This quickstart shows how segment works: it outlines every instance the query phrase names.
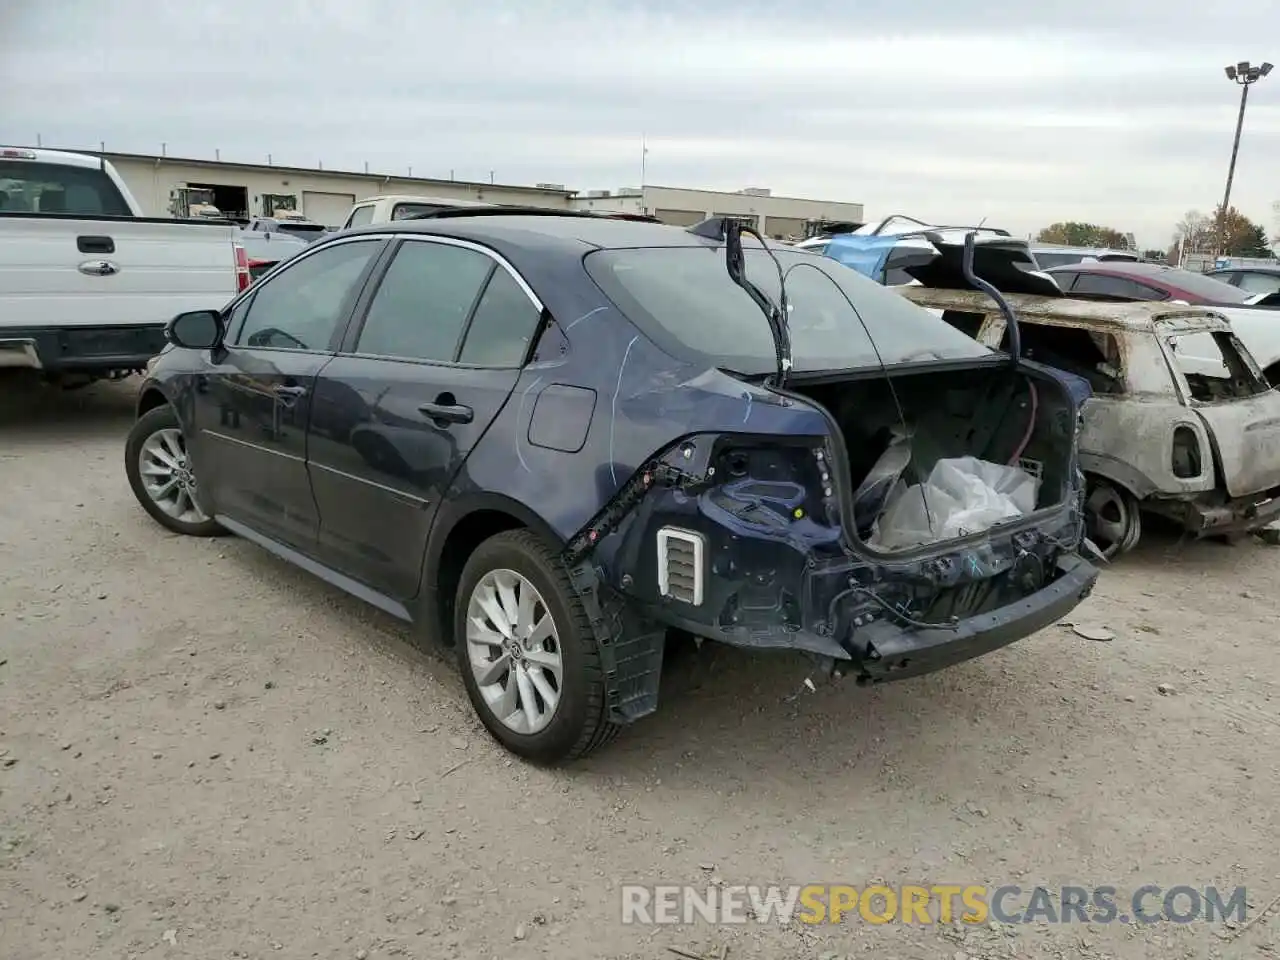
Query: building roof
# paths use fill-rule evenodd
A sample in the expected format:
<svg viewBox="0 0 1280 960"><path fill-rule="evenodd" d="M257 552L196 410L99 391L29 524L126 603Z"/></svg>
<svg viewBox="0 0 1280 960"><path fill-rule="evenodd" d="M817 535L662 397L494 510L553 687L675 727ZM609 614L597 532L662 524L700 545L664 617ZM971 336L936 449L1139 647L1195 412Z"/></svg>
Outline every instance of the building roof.
<svg viewBox="0 0 1280 960"><path fill-rule="evenodd" d="M623 188L627 190L635 189L635 193L614 192L614 196L637 196L641 190L658 190L716 195L747 200L797 202L816 204L837 204L851 206L865 206L861 201L852 201L785 196L771 193L765 194L745 193L741 191L714 190L692 187L670 186L654 184L647 184L639 188Z"/></svg>
<svg viewBox="0 0 1280 960"><path fill-rule="evenodd" d="M401 174L372 171L357 171L334 168L285 166L272 164L258 164L227 160L101 151L73 151L95 157L102 156L110 160L132 160L153 163L169 163L214 168L235 168L266 172L306 175L326 175L385 180L428 185L449 185L460 187L517 190L554 196L571 197L577 194L576 190L550 188L537 186L406 176Z"/></svg>

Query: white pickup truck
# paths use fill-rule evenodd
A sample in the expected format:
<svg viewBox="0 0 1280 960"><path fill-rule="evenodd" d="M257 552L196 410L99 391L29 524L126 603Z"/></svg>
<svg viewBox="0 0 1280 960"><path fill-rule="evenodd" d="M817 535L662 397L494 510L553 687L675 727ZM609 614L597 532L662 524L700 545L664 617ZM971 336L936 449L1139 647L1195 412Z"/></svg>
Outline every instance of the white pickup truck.
<svg viewBox="0 0 1280 960"><path fill-rule="evenodd" d="M220 309L251 281L245 251L233 242L235 226L228 222L140 217L138 204L112 165L100 157L40 149L0 147L0 373L18 368L33 369L68 386L104 377L120 377L139 370L165 346L164 327L175 314L196 309Z"/></svg>
<svg viewBox="0 0 1280 960"><path fill-rule="evenodd" d="M453 199L412 195L379 195L355 203L342 229L384 223L453 208L470 207L492 208L493 204L481 201Z"/></svg>

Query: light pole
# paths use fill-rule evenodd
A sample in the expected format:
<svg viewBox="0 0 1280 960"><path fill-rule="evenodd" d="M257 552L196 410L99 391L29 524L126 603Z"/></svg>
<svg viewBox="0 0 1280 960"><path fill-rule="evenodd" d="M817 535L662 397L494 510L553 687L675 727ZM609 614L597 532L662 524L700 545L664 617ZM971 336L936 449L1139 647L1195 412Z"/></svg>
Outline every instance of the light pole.
<svg viewBox="0 0 1280 960"><path fill-rule="evenodd" d="M1235 65L1229 65L1224 68L1227 78L1241 86L1241 99L1224 196L1218 219L1218 255L1224 255L1226 248L1226 219L1245 112L1249 87L1263 77L1267 76L1274 67L1271 63L1265 62L1257 66L1252 65L1247 61L1242 61Z"/></svg>

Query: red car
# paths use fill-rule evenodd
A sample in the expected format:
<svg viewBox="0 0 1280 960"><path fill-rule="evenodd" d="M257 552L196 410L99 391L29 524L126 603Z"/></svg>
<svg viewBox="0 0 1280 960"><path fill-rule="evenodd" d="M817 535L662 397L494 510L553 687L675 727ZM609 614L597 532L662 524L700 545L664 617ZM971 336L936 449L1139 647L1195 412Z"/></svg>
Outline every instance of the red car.
<svg viewBox="0 0 1280 960"><path fill-rule="evenodd" d="M1100 261L1066 265L1045 271L1054 277L1065 294L1102 296L1128 300L1178 301L1196 305L1243 305L1253 294L1230 284L1199 273L1154 263L1117 261Z"/></svg>

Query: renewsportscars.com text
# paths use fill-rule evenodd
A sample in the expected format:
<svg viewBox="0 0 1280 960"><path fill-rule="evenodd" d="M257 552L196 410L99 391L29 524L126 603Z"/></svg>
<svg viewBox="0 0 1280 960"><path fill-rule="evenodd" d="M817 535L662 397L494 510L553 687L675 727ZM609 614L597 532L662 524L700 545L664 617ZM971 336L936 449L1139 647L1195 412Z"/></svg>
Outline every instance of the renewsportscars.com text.
<svg viewBox="0 0 1280 960"><path fill-rule="evenodd" d="M1248 892L1242 885L1224 893L1213 887L1143 885L1125 895L1115 886L1063 886L1054 890L1044 887L956 885L851 886L836 883L783 886L731 885L725 886L625 885L621 888L623 924L761 923L837 924L847 922L925 924L957 922L979 924L994 920L1006 924L1088 924L1220 921L1229 919L1245 922Z"/></svg>

